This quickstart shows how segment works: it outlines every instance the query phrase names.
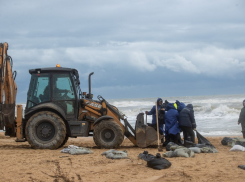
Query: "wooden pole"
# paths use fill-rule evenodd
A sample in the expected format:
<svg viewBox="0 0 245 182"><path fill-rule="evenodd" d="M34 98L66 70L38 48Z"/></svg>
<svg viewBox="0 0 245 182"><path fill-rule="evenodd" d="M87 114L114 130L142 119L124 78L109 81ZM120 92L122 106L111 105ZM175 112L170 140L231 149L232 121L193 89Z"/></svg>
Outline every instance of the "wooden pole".
<svg viewBox="0 0 245 182"><path fill-rule="evenodd" d="M160 143L159 140L160 142L159 135L159 128L158 117L158 113L157 104L158 104L156 101L156 116L157 124L157 128L158 142L158 150L159 152L163 151L160 145Z"/></svg>

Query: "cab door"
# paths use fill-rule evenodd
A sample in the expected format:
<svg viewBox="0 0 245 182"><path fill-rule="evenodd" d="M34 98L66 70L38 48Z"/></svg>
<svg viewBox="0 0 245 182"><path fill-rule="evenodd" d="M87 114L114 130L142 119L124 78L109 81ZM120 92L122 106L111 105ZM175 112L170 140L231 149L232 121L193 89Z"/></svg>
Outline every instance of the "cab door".
<svg viewBox="0 0 245 182"><path fill-rule="evenodd" d="M74 85L72 81L71 77L69 73L54 73L56 74L52 74L52 102L56 104L63 109L66 115L67 120L71 120L76 119L77 113L76 104L77 106L77 100L74 88Z"/></svg>
<svg viewBox="0 0 245 182"><path fill-rule="evenodd" d="M29 89L27 95L27 103L26 108L27 110L34 106L44 102L50 102L51 98L50 84L50 74L46 73L41 73L43 74L32 74L31 80L30 82Z"/></svg>

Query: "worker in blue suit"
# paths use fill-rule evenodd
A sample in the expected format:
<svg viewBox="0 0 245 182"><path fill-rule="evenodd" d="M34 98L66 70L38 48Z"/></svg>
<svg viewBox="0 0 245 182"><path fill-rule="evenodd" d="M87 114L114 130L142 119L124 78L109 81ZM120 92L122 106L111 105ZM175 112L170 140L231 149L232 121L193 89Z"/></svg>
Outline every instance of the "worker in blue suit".
<svg viewBox="0 0 245 182"><path fill-rule="evenodd" d="M177 110L177 106L176 106L172 103L168 103L167 107L165 109L165 138L166 142L173 142L177 144L179 139L178 136L180 132L180 128L178 122L179 118L179 114Z"/></svg>
<svg viewBox="0 0 245 182"><path fill-rule="evenodd" d="M145 111L145 114L148 115L152 115L152 124L149 124L149 126L151 126L157 130L157 126L156 111L156 105L154 105L150 111ZM159 111L161 108L161 106L163 102L161 98L158 98L157 101L157 110ZM163 128L163 124L159 124L159 132L162 136L164 131Z"/></svg>

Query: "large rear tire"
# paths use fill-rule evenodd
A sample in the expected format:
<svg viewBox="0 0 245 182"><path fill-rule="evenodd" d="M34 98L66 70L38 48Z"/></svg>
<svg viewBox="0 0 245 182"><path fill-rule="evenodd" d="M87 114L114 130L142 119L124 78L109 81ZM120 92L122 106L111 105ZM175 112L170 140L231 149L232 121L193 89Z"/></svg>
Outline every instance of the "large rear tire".
<svg viewBox="0 0 245 182"><path fill-rule="evenodd" d="M111 149L112 148L118 148L122 143L124 139L124 134L122 129L119 124L118 124L112 119L108 120L104 120L97 124L94 129L93 134L93 138L96 145L101 148Z"/></svg>
<svg viewBox="0 0 245 182"><path fill-rule="evenodd" d="M67 134L63 142L58 148L60 148L64 146L67 142L69 138Z"/></svg>
<svg viewBox="0 0 245 182"><path fill-rule="evenodd" d="M29 143L32 147L32 148L39 149L56 149L62 146L66 137L66 128L65 124L61 118L57 115L51 112L46 111L42 111L35 114L28 120L25 131L26 137Z"/></svg>

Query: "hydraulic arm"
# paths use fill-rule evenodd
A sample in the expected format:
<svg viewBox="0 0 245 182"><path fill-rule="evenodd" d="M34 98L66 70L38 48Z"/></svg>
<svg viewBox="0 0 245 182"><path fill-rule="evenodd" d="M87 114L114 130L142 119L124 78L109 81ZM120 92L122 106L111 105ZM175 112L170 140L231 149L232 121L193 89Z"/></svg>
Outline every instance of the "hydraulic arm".
<svg viewBox="0 0 245 182"><path fill-rule="evenodd" d="M15 70L13 73L12 68L13 64L12 59L7 53L8 48L8 44L6 43L0 43L0 128L1 130L5 129L5 135L13 136L17 135L15 133L15 103L16 101L17 87L15 82L16 72Z"/></svg>

